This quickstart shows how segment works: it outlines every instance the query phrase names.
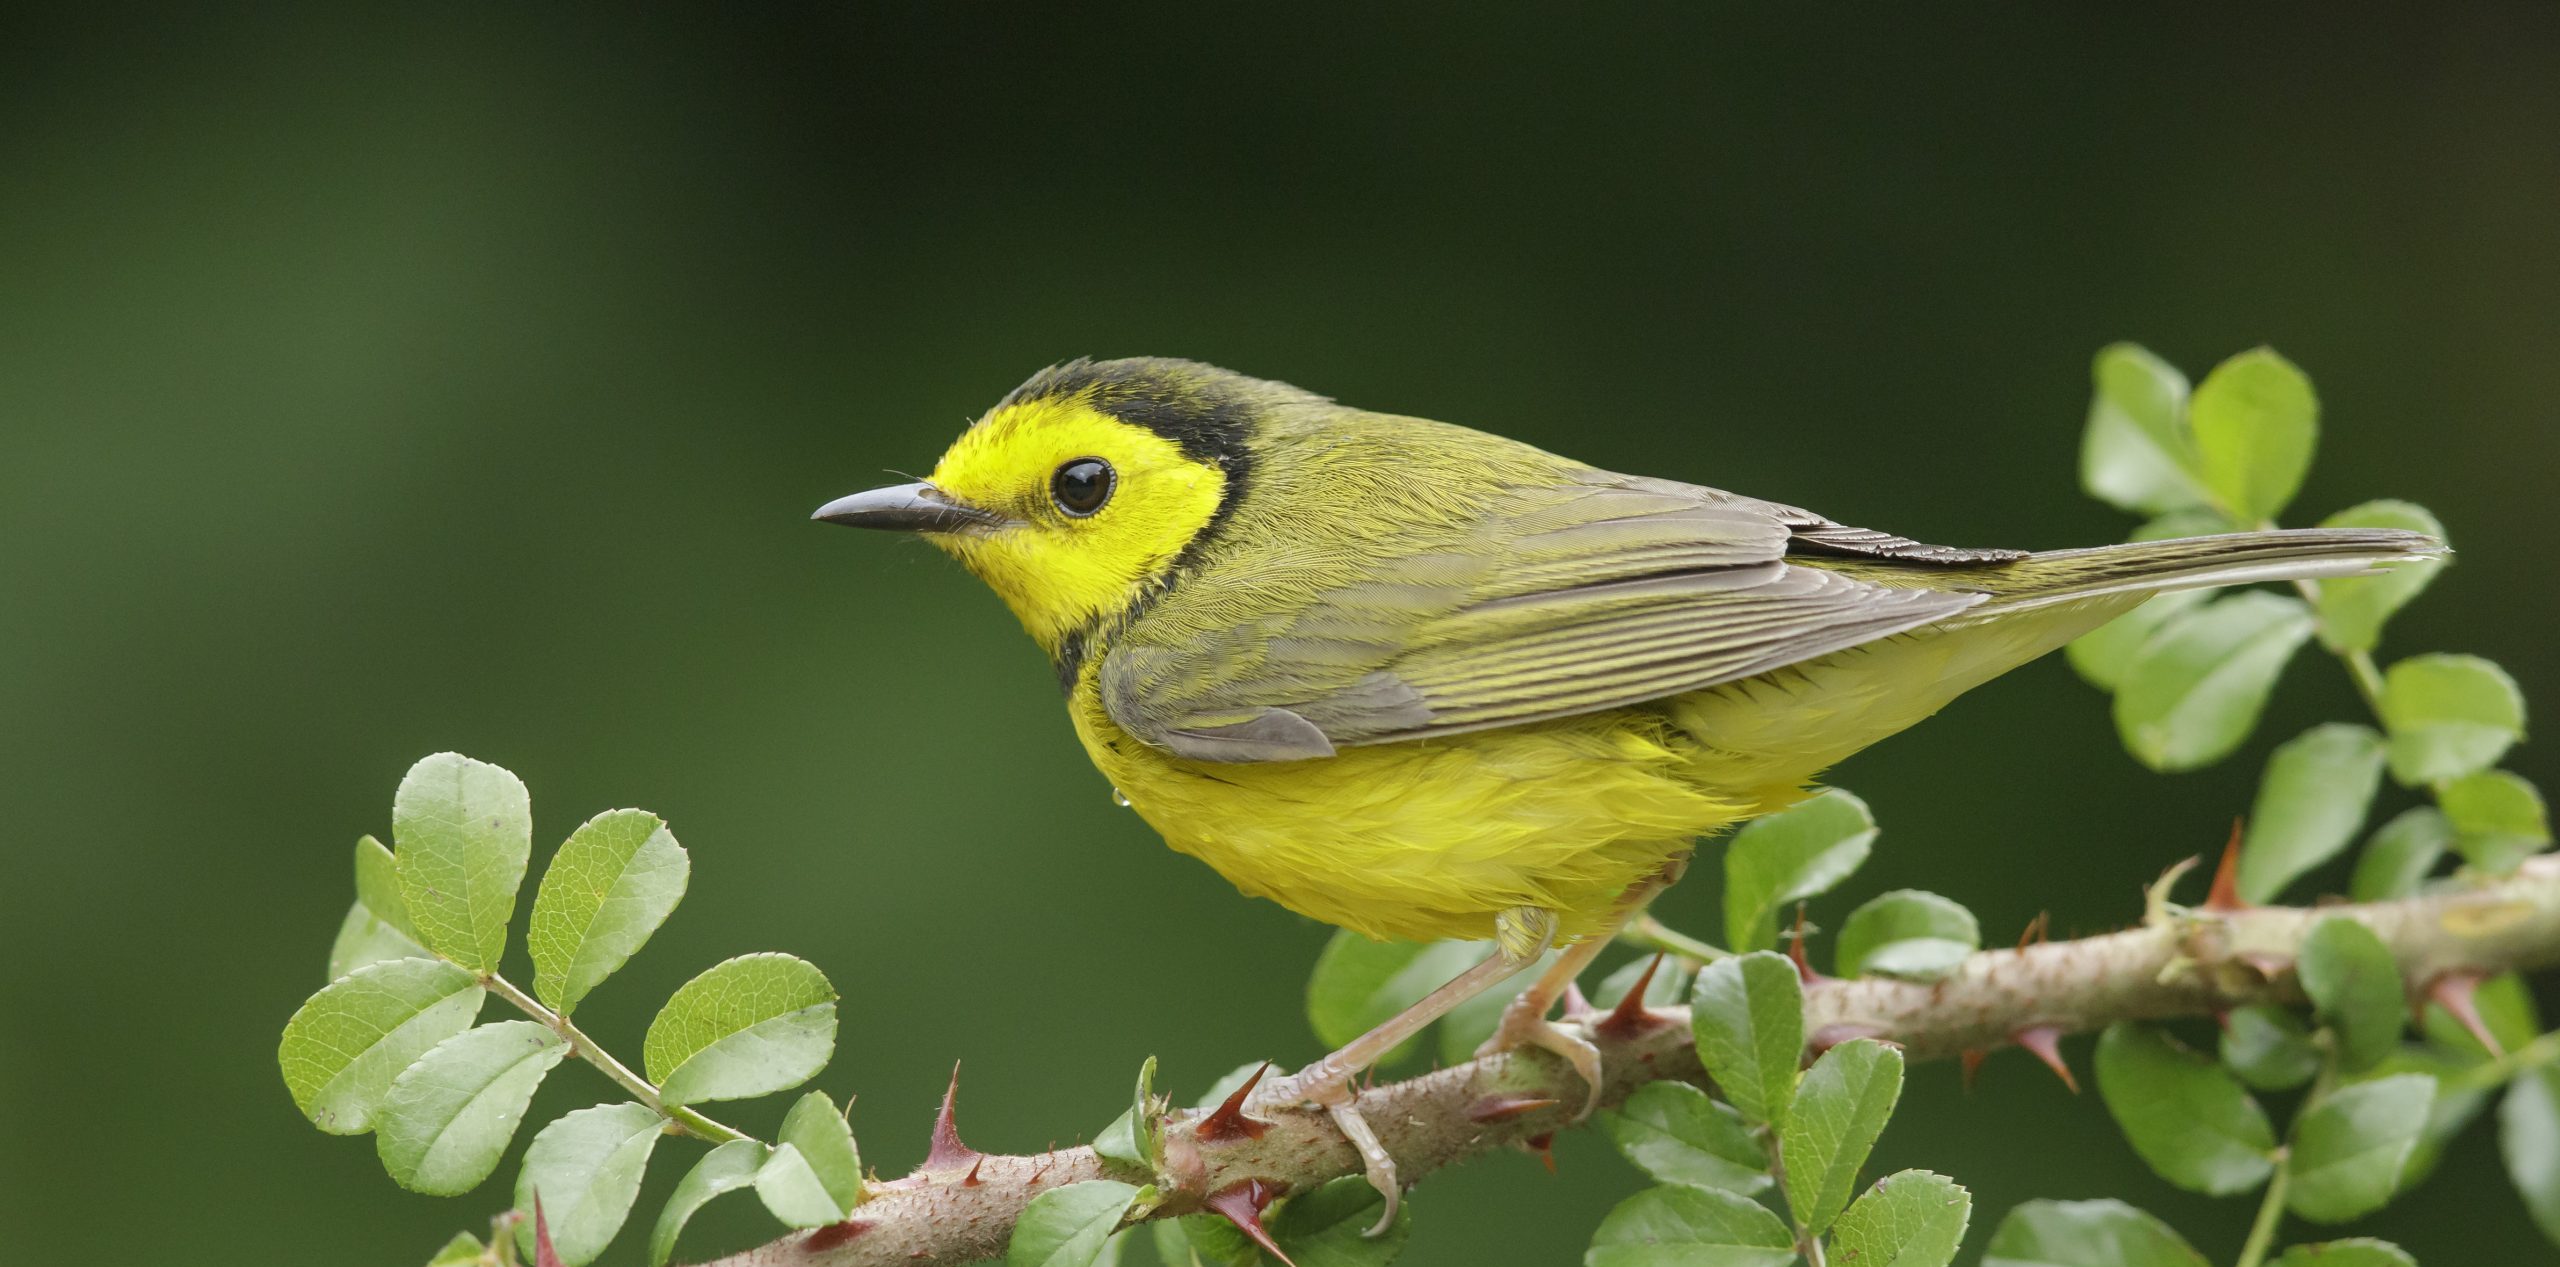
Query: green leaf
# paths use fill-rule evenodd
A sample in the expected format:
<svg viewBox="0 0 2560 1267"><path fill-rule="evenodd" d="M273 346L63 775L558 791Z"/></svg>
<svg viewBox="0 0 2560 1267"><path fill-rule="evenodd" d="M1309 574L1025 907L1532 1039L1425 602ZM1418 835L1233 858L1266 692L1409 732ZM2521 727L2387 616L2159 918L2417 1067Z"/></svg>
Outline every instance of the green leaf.
<svg viewBox="0 0 2560 1267"><path fill-rule="evenodd" d="M1776 942L1776 912L1784 904L1824 892L1854 872L1868 856L1879 829L1865 803L1845 790L1829 789L1789 809L1754 820L1735 835L1725 854L1725 918L1729 946L1742 951L1765 949Z"/></svg>
<svg viewBox="0 0 2560 1267"><path fill-rule="evenodd" d="M1005 1257L1006 1267L1090 1267L1102 1254L1104 1244L1141 1192L1136 1186L1109 1180L1092 1180L1065 1185L1038 1194L1024 1209L1014 1229Z"/></svg>
<svg viewBox="0 0 2560 1267"><path fill-rule="evenodd" d="M2238 892L2244 901L2259 905L2271 901L2293 880L2343 851L2361 827L2380 783L2384 757L2383 737L2366 726L2332 723L2313 727L2279 747L2271 755L2249 818L2237 875Z"/></svg>
<svg viewBox="0 0 2560 1267"><path fill-rule="evenodd" d="M2370 928L2350 917L2332 916L2318 921L2304 939L2297 968L2302 987L2314 1005L2314 1016L2335 1035L2342 1070L2351 1073L2368 1069L2393 1050L2402 1031L2408 1007L2404 986L2395 957Z"/></svg>
<svg viewBox="0 0 2560 1267"><path fill-rule="evenodd" d="M400 887L397 862L391 851L372 835L360 837L355 847L354 868L357 901L376 918L414 944L420 939Z"/></svg>
<svg viewBox="0 0 2560 1267"><path fill-rule="evenodd" d="M2310 1245L2300 1245L2289 1248L2275 1263L2274 1267L2418 1267L2417 1261L2405 1251L2388 1242L2370 1238L2353 1238Z"/></svg>
<svg viewBox="0 0 2560 1267"><path fill-rule="evenodd" d="M793 1146L826 1192L840 1218L862 1199L862 1172L857 1146L846 1116L822 1091L812 1090L801 1097L787 1113L777 1135L777 1143Z"/></svg>
<svg viewBox="0 0 2560 1267"><path fill-rule="evenodd" d="M2487 1104L2489 1091L2462 1085L2462 1076L2471 1061L2428 1047L2404 1044L2384 1061L2352 1081L2361 1083L2410 1073L2428 1078L2436 1086L2424 1127L2398 1182L2398 1192L2408 1192L2423 1182L2437 1164L2445 1147L2473 1121Z"/></svg>
<svg viewBox="0 0 2560 1267"><path fill-rule="evenodd" d="M1318 1039L1330 1047L1339 1047L1399 1013L1484 958L1492 949L1485 943L1446 941L1427 943L1376 941L1343 929L1326 944L1309 981L1306 999L1308 1019ZM1392 1065L1411 1055L1418 1044L1410 1040L1394 1049L1379 1064Z"/></svg>
<svg viewBox="0 0 2560 1267"><path fill-rule="evenodd" d="M2357 902L2372 902L2412 896L2453 843L2455 833L2450 821L2430 805L2406 810L2379 828L2365 843L2350 883L2350 897Z"/></svg>
<svg viewBox="0 0 2560 1267"><path fill-rule="evenodd" d="M822 1226L842 1220L845 1212L795 1145L785 1142L774 1147L756 1173L754 1182L757 1194L770 1214L787 1226L801 1229Z"/></svg>
<svg viewBox="0 0 2560 1267"><path fill-rule="evenodd" d="M1775 1213L1749 1198L1715 1189L1668 1186L1642 1191L1620 1203L1599 1225L1584 1259L1585 1267L1783 1267L1796 1261L1794 1234Z"/></svg>
<svg viewBox="0 0 2560 1267"><path fill-rule="evenodd" d="M1844 978L1870 974L1922 981L1939 980L1980 946L1979 924L1966 908L1943 896L1916 890L1896 890L1881 895L1857 907L1841 928L1835 947L1835 972Z"/></svg>
<svg viewBox="0 0 2560 1267"><path fill-rule="evenodd" d="M643 1059L667 1106L754 1097L792 1088L818 1073L832 1054L836 1024L836 994L817 967L784 953L742 955L714 966L680 987L652 1021L643 1043Z"/></svg>
<svg viewBox="0 0 2560 1267"><path fill-rule="evenodd" d="M429 1195L456 1196L472 1190L494 1172L545 1075L569 1053L567 1041L543 1024L521 1019L465 1030L428 1051L394 1080L376 1121L377 1151L386 1171L402 1187Z"/></svg>
<svg viewBox="0 0 2560 1267"><path fill-rule="evenodd" d="M1263 1253L1236 1228L1215 1214L1196 1214L1152 1221L1148 1226L1160 1262L1168 1267L1262 1267L1267 1261Z"/></svg>
<svg viewBox="0 0 2560 1267"><path fill-rule="evenodd" d="M2135 656L2146 641L2179 614L2205 602L2212 595L2205 590L2179 590L2157 595L2065 646L2067 660L2084 680L2104 691L2118 690Z"/></svg>
<svg viewBox="0 0 2560 1267"><path fill-rule="evenodd" d="M2093 497L2133 512L2159 513L2201 504L2206 495L2197 475L2199 459L2184 420L2189 388L2183 375L2145 349L2127 342L2102 348L2093 363L2093 394L2082 445L2080 469L2082 488Z"/></svg>
<svg viewBox="0 0 2560 1267"><path fill-rule="evenodd" d="M2120 1021L2104 1031L2096 1050L2096 1068L2102 1099L2135 1150L2160 1177L2182 1188L2214 1195L2227 1195L2255 1188L2271 1174L2275 1138L2264 1111L2229 1073L2148 1024Z"/></svg>
<svg viewBox="0 0 2560 1267"><path fill-rule="evenodd" d="M2545 803L2535 786L2510 771L2494 770L2466 776L2443 786L2438 793L2440 807L2455 831L2455 847L2473 866L2493 874L2511 873L2524 859L2548 846L2552 840Z"/></svg>
<svg viewBox="0 0 2560 1267"><path fill-rule="evenodd" d="M407 958L432 959L431 952L373 913L359 900L351 905L330 950L328 976L333 981L372 964Z"/></svg>
<svg viewBox="0 0 2560 1267"><path fill-rule="evenodd" d="M2272 1005L2256 1004L2237 1008L2228 1013L2218 1044L2221 1062L2250 1087L2266 1091L2290 1090L2304 1085L2317 1073L2322 1057L2303 1022L2288 1011Z"/></svg>
<svg viewBox="0 0 2560 1267"><path fill-rule="evenodd" d="M2150 1214L2114 1199L2075 1201L2030 1201L2012 1209L1992 1236L1981 1267L2208 1267L2207 1261L2165 1224Z"/></svg>
<svg viewBox="0 0 2560 1267"><path fill-rule="evenodd" d="M1794 964L1783 955L1765 951L1718 960L1700 970L1692 991L1692 1025L1699 1059L1730 1102L1747 1120L1776 1125L1784 1120L1795 1091L1804 1041L1802 983Z"/></svg>
<svg viewBox="0 0 2560 1267"><path fill-rule="evenodd" d="M1454 1065L1472 1060L1478 1048L1494 1034L1504 1010L1518 993L1518 987L1488 990L1456 1005L1436 1025L1438 1054L1443 1063ZM1550 949L1517 975L1517 981L1533 981L1560 957L1561 952ZM1482 958L1487 949L1482 943L1453 943L1467 946L1476 951L1476 958Z"/></svg>
<svg viewBox="0 0 2560 1267"><path fill-rule="evenodd" d="M2493 767L2524 734L2525 708L2521 689L2503 669L2489 660L2467 655L2433 654L2410 657L2393 664L2386 673L2378 707L2390 735L2390 764L2394 777L2408 785L2438 784Z"/></svg>
<svg viewBox="0 0 2560 1267"><path fill-rule="evenodd" d="M1830 1047L1804 1074L1780 1135L1787 1203L1801 1225L1816 1235L1827 1229L1855 1191L1857 1176L1897 1103L1903 1080L1903 1061L1899 1049L1865 1038Z"/></svg>
<svg viewBox="0 0 2560 1267"><path fill-rule="evenodd" d="M2482 982L2473 995L2473 1005L2484 1027L2497 1039L2503 1051L2513 1052L2533 1041L2543 1030L2531 995L2520 976L2510 971ZM2438 1004L2431 1002L2423 1015L2423 1028L2428 1040L2468 1063L2489 1059L2491 1055L2468 1030Z"/></svg>
<svg viewBox="0 0 2560 1267"><path fill-rule="evenodd" d="M1941 1175L1919 1170L1905 1170L1883 1178L1844 1211L1831 1231L1832 1258L1857 1267L1944 1267L1953 1260L1969 1222L1971 1198L1967 1190Z"/></svg>
<svg viewBox="0 0 2560 1267"><path fill-rule="evenodd" d="M334 1134L359 1134L369 1130L396 1077L427 1050L470 1027L486 994L471 973L453 965L429 959L404 959L372 964L351 973L309 998L286 1024L278 1051L279 1066L297 1107L319 1129Z"/></svg>
<svg viewBox="0 0 2560 1267"><path fill-rule="evenodd" d="M1152 1085L1158 1062L1151 1055L1142 1065L1134 1090L1132 1104L1097 1137L1093 1146L1099 1156L1152 1170L1161 1148L1162 1114L1170 1101L1155 1095Z"/></svg>
<svg viewBox="0 0 2560 1267"><path fill-rule="evenodd" d="M2560 1067L2545 1065L2524 1072L2514 1080L2499 1109L2499 1143L2506 1170L2532 1218L2547 1239L2560 1244Z"/></svg>
<svg viewBox="0 0 2560 1267"><path fill-rule="evenodd" d="M570 1014L584 997L635 953L682 899L689 877L689 856L655 814L626 808L598 815L572 833L546 869L533 905L526 941L536 969L535 993L564 1016Z"/></svg>
<svg viewBox="0 0 2560 1267"><path fill-rule="evenodd" d="M2233 356L2214 368L2196 388L2188 412L2202 480L2222 507L2244 523L2274 520L2296 495L2310 464L2318 439L2318 405L2309 380L2295 366L2269 348L2261 347Z"/></svg>
<svg viewBox="0 0 2560 1267"><path fill-rule="evenodd" d="M2234 751L2251 732L2283 667L2311 633L2310 610L2299 601L2264 592L2242 592L2181 612L2141 645L2118 688L2113 713L2121 739L2133 756L2157 771L2172 772L2207 766Z"/></svg>
<svg viewBox="0 0 2560 1267"><path fill-rule="evenodd" d="M725 1142L708 1151L676 1186L656 1222L650 1238L649 1257L650 1267L662 1267L670 1258L683 1227L700 1208L719 1195L752 1186L770 1151L757 1140L742 1139Z"/></svg>
<svg viewBox="0 0 2560 1267"><path fill-rule="evenodd" d="M2426 1124L2435 1090L2435 1079L2413 1072L2345 1086L2314 1100L2294 1124L2287 1206L2294 1214L2318 1222L2339 1223L2376 1211L2391 1198Z"/></svg>
<svg viewBox="0 0 2560 1267"><path fill-rule="evenodd" d="M486 1251L486 1246L479 1238L469 1233L458 1233L438 1250L434 1257L429 1260L425 1267L465 1267L479 1262Z"/></svg>
<svg viewBox="0 0 2560 1267"><path fill-rule="evenodd" d="M1402 1251L1411 1233L1410 1201L1400 1204L1396 1218L1377 1239L1366 1238L1366 1231L1377 1223L1383 1199L1363 1176L1339 1177L1308 1193L1287 1199L1270 1222L1272 1237L1299 1267L1384 1267Z"/></svg>
<svg viewBox="0 0 2560 1267"><path fill-rule="evenodd" d="M2373 575L2323 579L2319 584L2318 608L2322 643L2334 651L2373 651L2379 644L2382 630L2388 619L2431 583L2444 566L2442 559L2394 565ZM2446 534L2437 519L2424 508L2408 502L2387 500L2365 503L2334 514L2322 522L2324 527L2405 529L2444 539Z"/></svg>
<svg viewBox="0 0 2560 1267"><path fill-rule="evenodd" d="M566 1114L539 1131L527 1149L515 1188L515 1207L527 1214L518 1231L519 1251L529 1262L534 1250L532 1211L538 1194L554 1245L564 1267L582 1267L602 1253L625 1222L641 1185L648 1159L667 1121L645 1105L627 1102L599 1105Z"/></svg>
<svg viewBox="0 0 2560 1267"><path fill-rule="evenodd" d="M1622 1155L1659 1182L1723 1189L1751 1196L1771 1186L1767 1156L1737 1112L1711 1099L1705 1092L1684 1082L1661 1081L1644 1084L1615 1111L1601 1114L1601 1124Z"/></svg>
<svg viewBox="0 0 2560 1267"><path fill-rule="evenodd" d="M438 954L478 973L495 971L506 946L507 930L530 854L530 801L523 783L505 769L451 752L423 758L404 776L395 796L393 818L400 889L421 942Z"/></svg>

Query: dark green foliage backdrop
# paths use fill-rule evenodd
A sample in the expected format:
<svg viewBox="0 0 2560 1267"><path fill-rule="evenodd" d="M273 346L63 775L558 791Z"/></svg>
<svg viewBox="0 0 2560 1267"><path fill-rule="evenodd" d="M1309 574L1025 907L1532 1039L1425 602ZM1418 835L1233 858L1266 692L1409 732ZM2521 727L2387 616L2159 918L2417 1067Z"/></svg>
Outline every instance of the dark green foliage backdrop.
<svg viewBox="0 0 2560 1267"><path fill-rule="evenodd" d="M1017 1151L1089 1136L1117 1112L1143 1055L1185 1096L1248 1056L1312 1056L1298 995L1325 934L1158 847L1076 751L1039 658L976 584L922 548L809 527L807 509L896 468L922 470L961 422L1039 364L1076 354L1184 354L1532 439L1602 464L1730 486L1937 541L2043 547L2115 539L2128 526L2072 487L2088 355L2130 337L2199 372L2234 349L2271 341L2319 383L2329 432L2297 517L2388 494L2436 507L2464 553L2385 647L2477 651L2508 666L2534 701L2560 700L2546 513L2560 423L2560 13L2347 14L2334 8L2105 15L1982 9L1555 21L1459 8L1216 21L1188 9L1075 16L917 6L647 16L598 12L36 13L0 16L0 781L10 811L0 863L1 1220L19 1260L410 1261L506 1197L437 1201L393 1191L363 1141L321 1137L295 1116L273 1067L277 1026L318 983L356 834L385 828L390 787L419 754L458 747L524 774L544 843L603 807L640 803L667 816L697 862L686 912L580 1016L618 1048L698 965L769 946L814 959L846 994L843 1046L822 1087L853 1093L867 1160L892 1173L915 1161L949 1061L966 1058L962 1120L979 1146ZM2118 749L2103 700L2056 661L2031 667L1844 771L1887 828L1852 895L1921 884L1966 901L1996 938L2046 909L2062 931L2124 924L2164 863L2218 844L2261 758L2163 780ZM2010 1053L1966 1096L1949 1066L1920 1066L1878 1164L1940 1169L1977 1191L1977 1235L2024 1197L2133 1197L2227 1259L2249 1212L2150 1179L2102 1113ZM1411 1264L1568 1261L1635 1175L1591 1132L1561 1141L1555 1178L1523 1158L1486 1162L1423 1187ZM2431 1263L2532 1243L2482 1125L2388 1227ZM2254 749L2357 707L2341 675L2296 671ZM556 1076L536 1114L606 1098L600 1079ZM691 1245L757 1233L742 1203L706 1214ZM1714 894L1696 884L1661 909L1710 928ZM2548 787L2560 768L2531 746L2510 763Z"/></svg>

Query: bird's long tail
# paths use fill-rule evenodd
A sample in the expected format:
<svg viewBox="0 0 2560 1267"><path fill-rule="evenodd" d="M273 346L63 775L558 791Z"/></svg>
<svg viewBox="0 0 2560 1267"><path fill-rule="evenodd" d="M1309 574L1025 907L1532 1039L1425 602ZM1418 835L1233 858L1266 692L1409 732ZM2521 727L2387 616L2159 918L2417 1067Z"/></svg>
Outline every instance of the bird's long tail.
<svg viewBox="0 0 2560 1267"><path fill-rule="evenodd" d="M1976 611L1983 615L2005 615L2105 596L2363 574L2404 561L2432 560L2447 553L2441 540L2419 533L2390 529L2312 528L2254 531L2036 553L2014 563L1980 569L1970 576L1993 596Z"/></svg>

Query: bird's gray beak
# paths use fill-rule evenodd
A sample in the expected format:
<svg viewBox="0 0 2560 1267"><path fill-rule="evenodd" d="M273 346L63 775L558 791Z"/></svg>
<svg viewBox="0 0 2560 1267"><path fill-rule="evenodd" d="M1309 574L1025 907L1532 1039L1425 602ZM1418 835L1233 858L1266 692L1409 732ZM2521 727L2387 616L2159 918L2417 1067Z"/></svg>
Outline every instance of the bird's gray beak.
<svg viewBox="0 0 2560 1267"><path fill-rule="evenodd" d="M950 532L998 526L1005 521L1002 515L954 500L928 482L918 482L863 491L828 502L813 514L813 520L858 527L915 532Z"/></svg>

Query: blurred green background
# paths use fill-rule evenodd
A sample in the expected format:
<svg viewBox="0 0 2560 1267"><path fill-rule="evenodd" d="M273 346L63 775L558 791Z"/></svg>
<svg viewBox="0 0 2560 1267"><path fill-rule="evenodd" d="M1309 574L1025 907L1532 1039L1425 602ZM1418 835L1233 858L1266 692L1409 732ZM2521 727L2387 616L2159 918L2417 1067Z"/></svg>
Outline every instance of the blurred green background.
<svg viewBox="0 0 2560 1267"><path fill-rule="evenodd" d="M2302 516L2387 494L2435 506L2463 555L2384 650L2469 650L2502 660L2538 702L2560 700L2547 506L2560 450L2560 9L1794 7L1611 15L1447 5L1274 16L916 4L629 13L594 6L9 11L0 31L0 759L9 811L0 899L0 1216L14 1261L409 1262L504 1203L504 1181L459 1202L398 1193L363 1140L320 1136L294 1113L272 1063L280 1023L320 981L356 834L387 829L391 788L414 757L451 747L513 767L534 789L538 854L594 811L634 803L666 814L696 860L691 900L581 1017L627 1049L666 990L721 956L785 948L823 965L848 999L830 1092L853 1093L866 1159L892 1175L912 1164L954 1058L971 1142L1016 1151L1089 1137L1151 1052L1186 1096L1244 1059L1312 1057L1299 994L1325 929L1233 890L1153 839L1076 750L1042 659L978 585L922 546L810 526L819 501L928 464L963 422L1039 365L1078 354L1180 354L1529 439L1607 466L1732 487L1935 541L2047 547L2116 540L2130 525L2073 487L2088 357L2107 340L2137 338L2198 374L2226 353L2270 341L2315 377L2328 427ZM2045 909L2060 933L2121 926L2170 860L2218 845L2274 740L2358 706L2334 667L2306 657L2243 757L2201 775L2151 777L2118 750L2103 701L2056 660L2029 667L1841 771L1886 824L1879 855L1817 921L1887 887L1925 884L1970 903L1997 941ZM1952 1066L1920 1068L1878 1165L1929 1165L1977 1192L1976 1240L2019 1199L2119 1195L2158 1211L2227 1261L2253 1204L2178 1194L2144 1173L2101 1110L2010 1052L1966 1095ZM1555 1177L1520 1155L1484 1160L1421 1187L1412 1264L1566 1263L1637 1175L1589 1131L1560 1140ZM2374 1222L2433 1263L2542 1260L2481 1123L2426 1190ZM762 1238L753 1202L705 1215L698 1251ZM598 1077L556 1075L536 1114L606 1098ZM1695 881L1660 909L1712 931L1713 891ZM2549 752L2526 748L2516 766L2560 786Z"/></svg>

